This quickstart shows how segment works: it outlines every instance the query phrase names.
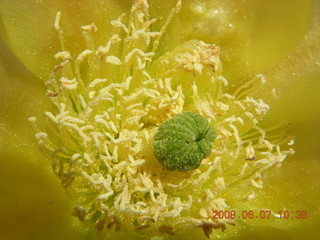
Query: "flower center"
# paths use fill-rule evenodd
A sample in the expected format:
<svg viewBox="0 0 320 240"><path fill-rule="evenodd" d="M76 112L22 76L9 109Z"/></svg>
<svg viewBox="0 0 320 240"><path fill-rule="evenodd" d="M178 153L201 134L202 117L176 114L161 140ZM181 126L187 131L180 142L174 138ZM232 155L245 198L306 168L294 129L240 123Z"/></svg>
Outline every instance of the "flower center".
<svg viewBox="0 0 320 240"><path fill-rule="evenodd" d="M126 24L124 15L111 22L114 30L106 44L96 48L92 36L98 30L95 24L81 26L88 48L73 57L64 47L63 31L60 25L61 12L57 14L55 26L60 39L62 51L56 54L55 58L61 61L53 70L47 84L47 93L57 110L45 112L48 122L48 128L42 131L37 130L36 138L43 151L47 153L52 163L52 168L66 190L75 200L74 215L87 224L94 227L102 234L112 228L118 230L121 226L143 235L166 233L171 234L185 230L191 226L203 228L206 235L214 228L225 229L226 225L235 225L232 219L212 219L212 211L237 208L237 201L250 201L263 186L262 173L275 164L279 165L293 150L281 150L280 145L289 142L288 138L269 138L268 132L259 127L259 122L270 109L261 99L250 98L250 91L264 83L264 77L259 75L233 93L227 93L228 81L222 76L219 47L196 40L186 42L160 57L155 57L163 36L170 21L179 11L181 2L170 12L168 20L159 31L151 31L156 19L150 19L148 2L144 0L135 0ZM31 116L30 121L35 122L35 118Z"/></svg>

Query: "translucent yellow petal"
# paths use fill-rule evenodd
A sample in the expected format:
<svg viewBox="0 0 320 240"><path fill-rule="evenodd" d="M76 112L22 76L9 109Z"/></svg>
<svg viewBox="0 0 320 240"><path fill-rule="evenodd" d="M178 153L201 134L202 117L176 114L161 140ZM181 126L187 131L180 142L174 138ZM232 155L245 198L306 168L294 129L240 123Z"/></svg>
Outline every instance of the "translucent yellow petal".
<svg viewBox="0 0 320 240"><path fill-rule="evenodd" d="M311 123L315 123L320 121L320 94L319 96L320 88L320 71L302 75L301 77L295 79L286 89L283 93L283 95L278 101L277 105L274 105L273 114L278 116L276 117L285 117L293 121L293 124L297 124L299 127L303 127L303 125L307 125Z"/></svg>
<svg viewBox="0 0 320 240"><path fill-rule="evenodd" d="M39 239L43 237L47 239L62 239L66 236L72 237L73 231L71 227L72 223L72 218L64 214L69 211L71 202L67 198L65 194L60 187L54 176L49 173L49 162L42 161L38 152L38 149L32 142L30 134L30 126L27 120L27 114L34 113L36 109L43 105L41 98L42 94L32 74L25 69L7 50L1 41L0 46L0 117L0 187L1 191L0 206L0 234L2 239L18 240L19 239ZM17 78L20 78L25 81L18 81Z"/></svg>
<svg viewBox="0 0 320 240"><path fill-rule="evenodd" d="M267 98L271 101L277 101L278 97L287 92L287 88L292 82L294 86L300 81L304 81L311 82L307 79L313 79L312 73L319 72L320 68L320 47L318 43L320 36L319 26L320 20L320 1L315 1L312 9L312 13L310 13L311 18L308 25L308 29L305 33L303 38L295 48L280 62L275 59L274 66L271 66L263 72L267 79L267 84L256 94L261 97L267 99ZM282 47L284 51L287 51L286 48Z"/></svg>
<svg viewBox="0 0 320 240"><path fill-rule="evenodd" d="M63 239L67 236L71 237L72 233L72 218L65 215L70 210L70 202L65 194L61 189L55 178L49 174L48 166L42 162L34 161L25 158L24 153L18 154L1 154L0 160L1 168L0 187L1 191L0 206L1 212L0 216L1 234L1 239L40 239L42 235L46 239Z"/></svg>
<svg viewBox="0 0 320 240"><path fill-rule="evenodd" d="M18 1L2 0L0 6L0 12L5 32L1 32L8 40L10 47L22 62L36 75L44 79L49 75L55 62L53 56L56 53L61 50L57 32L54 27L55 16L59 10L61 13L60 25L64 33L66 47L71 53L73 57L86 45L81 32L80 26L87 25L94 22L99 30L99 34L94 37L98 44L105 43L106 37L110 35L110 21L116 18L125 11L116 1L103 1L101 0L93 2L89 0L73 1L64 1L34 0Z"/></svg>
<svg viewBox="0 0 320 240"><path fill-rule="evenodd" d="M0 120L0 139L2 139L0 146L2 150L15 152L15 149L19 149L19 146L13 145L10 140L22 143L27 140L31 143L33 142L33 137L30 130L31 125L28 121L29 117L34 116L40 118L43 114L41 110L44 110L46 106L49 106L49 102L45 94L43 83L39 82L37 78L27 69L18 60L6 47L2 41L0 41L0 103L0 111L1 115Z"/></svg>
<svg viewBox="0 0 320 240"><path fill-rule="evenodd" d="M307 30L312 16L313 6L314 1L310 0L303 1L297 0L290 1L290 4L287 0L271 1L253 1L249 6L250 11L247 15L250 22L250 37L249 41L245 47L245 57L251 69L256 72L262 71L278 64L283 59L287 57L290 53L300 42L303 38Z"/></svg>
<svg viewBox="0 0 320 240"><path fill-rule="evenodd" d="M319 213L320 179L319 175L320 167L320 151L319 146L320 124L320 97L319 93L320 89L320 72L305 74L291 82L273 107L268 118L265 122L269 125L276 124L285 120L289 120L288 134L295 136L295 143L293 146L296 152L293 157L288 158L283 164L281 168L276 168L272 171L268 172L266 176L270 185L265 190L264 195L259 202L261 208L270 208L279 212L285 209L289 211L290 215L288 219L280 219L275 222L255 221L254 225L263 225L276 226L291 233L292 237L304 239L317 239L319 235L317 230L319 227L318 217ZM307 217L304 219L297 219L297 212L303 210L307 212ZM304 233L308 233L305 237Z"/></svg>
<svg viewBox="0 0 320 240"><path fill-rule="evenodd" d="M297 45L303 37L311 17L312 0L304 1L297 0L291 1L289 5L287 0L275 1L265 1L261 0L247 1L242 0L222 1L192 0L194 1L182 1L180 12L173 17L171 23L168 27L162 43L160 47L161 51L166 52L185 41L192 39L202 40L208 43L213 43L222 47L221 55L224 66L224 70L226 77L230 80L238 81L242 79L252 72L256 73L267 69L275 65L288 55ZM158 26L162 24L167 18L162 16L167 16L171 9L177 4L177 0L155 0L150 3L152 16L159 18Z"/></svg>

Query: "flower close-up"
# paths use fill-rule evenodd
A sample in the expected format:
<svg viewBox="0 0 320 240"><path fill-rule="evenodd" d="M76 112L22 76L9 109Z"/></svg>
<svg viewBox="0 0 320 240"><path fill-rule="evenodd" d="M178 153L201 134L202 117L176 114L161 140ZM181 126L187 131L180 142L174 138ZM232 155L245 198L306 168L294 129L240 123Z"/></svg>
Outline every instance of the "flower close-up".
<svg viewBox="0 0 320 240"><path fill-rule="evenodd" d="M203 0L90 0L72 1L31 0L21 1L0 0L0 204L0 239L162 239L318 239L320 192L320 151L317 143L320 129L320 47L317 42L320 36L320 2L316 0L294 1L233 0L229 1Z"/></svg>

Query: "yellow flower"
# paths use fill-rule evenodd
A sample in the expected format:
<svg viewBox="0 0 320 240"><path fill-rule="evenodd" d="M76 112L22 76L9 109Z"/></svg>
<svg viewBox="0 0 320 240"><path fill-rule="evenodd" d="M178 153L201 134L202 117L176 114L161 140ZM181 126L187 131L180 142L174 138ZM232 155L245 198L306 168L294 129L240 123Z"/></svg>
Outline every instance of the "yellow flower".
<svg viewBox="0 0 320 240"><path fill-rule="evenodd" d="M268 235L289 239L294 235L302 236L301 231L316 226L315 219L320 210L314 200L319 196L319 180L316 176L319 169L316 140L320 117L316 91L319 86L319 48L315 42L320 33L316 27L319 22L318 4L311 1L290 3L290 7L283 3L273 3L238 1L223 3L216 1L148 1L144 0L122 1L71 2L29 1L16 5L10 1L4 0L0 8L3 20L1 27L2 38L17 58L13 57L3 43L1 78L4 86L1 90L2 105L1 134L1 162L7 171L2 175L5 197L1 199L5 215L0 219L5 238L14 239L22 238L14 228L23 228L24 238L33 239L49 238L74 239L95 238L95 234L113 239L125 238L140 239L200 238L245 238ZM198 168L187 171L171 171L164 168L155 156L153 138L161 124L185 111L195 112L203 116L214 130L216 135L210 156L202 160ZM49 171L49 165L72 201L68 200ZM291 135L297 136L296 155L283 162L293 152L294 139ZM311 230L308 237L312 240L317 234ZM43 228L36 230L35 226L41 223ZM250 226L255 226L253 234L249 232ZM202 151L201 146L195 145L197 151ZM307 142L299 144L299 138ZM290 123L281 123L286 118ZM44 82L45 88L36 77Z"/></svg>

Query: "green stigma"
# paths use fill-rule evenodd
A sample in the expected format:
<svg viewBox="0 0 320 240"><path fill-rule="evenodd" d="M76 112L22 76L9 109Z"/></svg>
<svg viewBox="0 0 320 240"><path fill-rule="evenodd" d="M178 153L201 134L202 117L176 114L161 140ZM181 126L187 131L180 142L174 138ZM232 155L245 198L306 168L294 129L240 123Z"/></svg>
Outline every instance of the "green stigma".
<svg viewBox="0 0 320 240"><path fill-rule="evenodd" d="M161 124L154 138L154 154L164 167L166 170L186 171L193 170L199 167L203 159L210 156L212 149L213 142L216 137L215 131L213 129L210 125L207 119L197 113L187 111L177 115Z"/></svg>

